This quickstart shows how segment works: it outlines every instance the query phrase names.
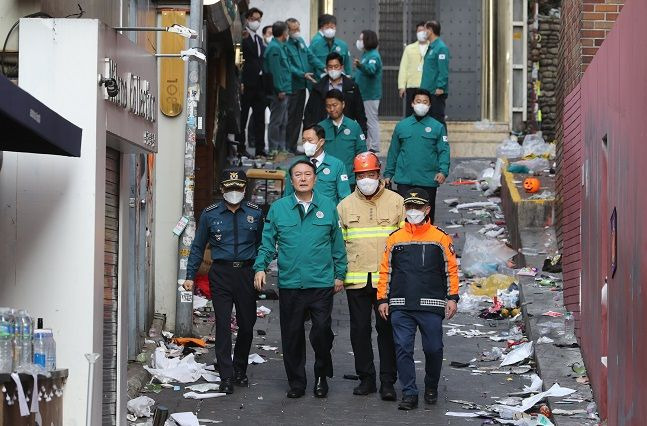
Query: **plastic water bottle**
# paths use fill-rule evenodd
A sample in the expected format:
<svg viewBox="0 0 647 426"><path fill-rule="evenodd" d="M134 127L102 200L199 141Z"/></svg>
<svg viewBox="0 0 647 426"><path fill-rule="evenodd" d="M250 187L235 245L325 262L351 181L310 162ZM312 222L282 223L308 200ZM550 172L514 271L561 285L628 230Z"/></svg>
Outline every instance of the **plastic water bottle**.
<svg viewBox="0 0 647 426"><path fill-rule="evenodd" d="M29 364L33 361L32 352L33 324L32 319L26 310L19 310L17 315L15 318L15 327L14 334L15 338L14 355L14 365L17 369L20 366Z"/></svg>
<svg viewBox="0 0 647 426"><path fill-rule="evenodd" d="M574 332L574 319L573 314L568 310L564 316L564 340L567 342L571 342L576 340Z"/></svg>
<svg viewBox="0 0 647 426"><path fill-rule="evenodd" d="M45 334L46 338L47 347L46 360L46 367L47 371L52 371L56 369L56 345L55 341L53 337L53 331L50 329L44 329Z"/></svg>
<svg viewBox="0 0 647 426"><path fill-rule="evenodd" d="M13 370L13 365L14 355L13 351L14 329L13 319L10 308L0 308L0 373L11 373Z"/></svg>
<svg viewBox="0 0 647 426"><path fill-rule="evenodd" d="M47 369L47 364L48 342L47 336L45 330L39 329L34 330L33 343L33 363L40 366L45 369Z"/></svg>

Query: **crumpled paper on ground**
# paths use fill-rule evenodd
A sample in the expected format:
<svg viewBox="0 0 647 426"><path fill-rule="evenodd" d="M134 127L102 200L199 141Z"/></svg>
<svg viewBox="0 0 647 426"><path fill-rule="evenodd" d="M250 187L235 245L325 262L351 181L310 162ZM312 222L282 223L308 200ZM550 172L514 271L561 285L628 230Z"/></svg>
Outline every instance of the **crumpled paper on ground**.
<svg viewBox="0 0 647 426"><path fill-rule="evenodd" d="M137 417L148 417L152 416L151 407L156 403L153 399L147 396L139 396L139 397L132 399L127 402L127 407L128 411Z"/></svg>
<svg viewBox="0 0 647 426"><path fill-rule="evenodd" d="M166 358L165 347L157 347L153 356L153 367L144 366L145 369L158 380L163 383L177 382L184 383L192 383L204 376L205 380L209 381L213 381L213 372L205 370L206 364L198 363L195 360L194 354L190 354L183 358Z"/></svg>
<svg viewBox="0 0 647 426"><path fill-rule="evenodd" d="M189 399L195 399L197 400L206 399L224 396L227 394L219 392L211 393L202 393L192 392L188 392L183 394L183 397Z"/></svg>
<svg viewBox="0 0 647 426"><path fill-rule="evenodd" d="M501 362L500 366L505 366L515 364L524 360L532 356L533 352L533 342L529 342L520 344L514 349L505 356Z"/></svg>
<svg viewBox="0 0 647 426"><path fill-rule="evenodd" d="M197 416L191 412L180 412L171 414L171 419L175 421L179 426L200 426Z"/></svg>

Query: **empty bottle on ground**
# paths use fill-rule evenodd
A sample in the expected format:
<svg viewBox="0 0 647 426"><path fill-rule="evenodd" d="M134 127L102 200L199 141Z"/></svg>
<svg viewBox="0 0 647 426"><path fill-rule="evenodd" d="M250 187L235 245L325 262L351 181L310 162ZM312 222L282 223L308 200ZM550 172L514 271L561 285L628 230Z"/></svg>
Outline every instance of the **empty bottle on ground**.
<svg viewBox="0 0 647 426"><path fill-rule="evenodd" d="M0 308L0 373L10 373L13 371L14 349L14 320L10 308Z"/></svg>

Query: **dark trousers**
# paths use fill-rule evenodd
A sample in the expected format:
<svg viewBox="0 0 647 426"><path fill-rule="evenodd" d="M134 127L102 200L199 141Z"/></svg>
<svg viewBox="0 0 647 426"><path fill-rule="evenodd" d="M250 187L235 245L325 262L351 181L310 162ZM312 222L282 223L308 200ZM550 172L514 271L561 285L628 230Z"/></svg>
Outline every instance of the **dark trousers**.
<svg viewBox="0 0 647 426"><path fill-rule="evenodd" d="M306 88L296 90L288 96L288 109L287 138L287 149L295 154L299 138L301 135L301 125L303 118L306 94Z"/></svg>
<svg viewBox="0 0 647 426"><path fill-rule="evenodd" d="M247 368L250 349L253 338L253 330L256 320L256 294L253 284L254 272L251 266L240 268L214 263L211 267L208 274L216 323L215 346L216 358L221 378L232 378L235 371L245 373ZM236 317L238 329L233 361L231 355L231 314L234 304L236 309Z"/></svg>
<svg viewBox="0 0 647 426"><path fill-rule="evenodd" d="M241 124L240 133L237 139L242 145L239 146L239 153L245 155L246 131L247 122L250 108L252 109L252 113L249 125L249 141L254 143L256 156L260 154L264 151L265 140L264 136L265 128L265 109L267 104L264 92L260 89L254 90L246 88L241 97Z"/></svg>
<svg viewBox="0 0 647 426"><path fill-rule="evenodd" d="M376 382L372 338L372 311L375 311L378 348L380 363L380 382L394 384L397 378L395 352L393 338L393 332L391 327L390 318L385 321L379 314L377 310L376 297L377 290L372 286L370 277L365 287L360 289L347 289L346 292L350 315L350 336L352 348L354 353L356 373L361 381Z"/></svg>
<svg viewBox="0 0 647 426"><path fill-rule="evenodd" d="M437 187L430 187L413 185L397 184L397 191L401 196L406 197L406 193L413 188L419 188L423 189L428 192L430 199L430 211L429 216L432 224L434 223L435 217L435 202L437 190Z"/></svg>
<svg viewBox="0 0 647 426"><path fill-rule="evenodd" d="M406 117L410 116L414 113L413 109L411 105L413 101L415 91L419 89L417 88L407 88L405 89L406 93Z"/></svg>
<svg viewBox="0 0 647 426"><path fill-rule="evenodd" d="M413 357L416 331L419 327L421 333L423 350L425 355L425 388L437 390L443 360L442 323L442 316L428 311L413 311L397 310L390 313L393 331L397 362L397 369L402 390L404 395L417 395L415 364Z"/></svg>
<svg viewBox="0 0 647 426"><path fill-rule="evenodd" d="M445 109L447 94L441 95L431 95L431 106L428 115L429 115L444 125L446 130L445 113Z"/></svg>
<svg viewBox="0 0 647 426"><path fill-rule="evenodd" d="M328 288L292 289L280 289L279 294L280 318L281 337L284 363L290 389L305 389L307 384L305 365L306 360L305 329L304 325L306 313L309 313L312 322L309 339L315 354L314 371L314 377L333 377L333 368L331 352L334 336L331 328L332 322L331 316L333 304L333 287Z"/></svg>

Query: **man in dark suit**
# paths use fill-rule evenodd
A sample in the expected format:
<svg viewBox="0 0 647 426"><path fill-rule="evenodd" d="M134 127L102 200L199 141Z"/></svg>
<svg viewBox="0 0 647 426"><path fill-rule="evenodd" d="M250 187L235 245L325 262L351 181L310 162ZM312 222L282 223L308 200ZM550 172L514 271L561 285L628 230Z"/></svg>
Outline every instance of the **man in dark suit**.
<svg viewBox="0 0 647 426"><path fill-rule="evenodd" d="M254 144L256 156L266 155L264 149L265 118L266 99L263 84L263 58L265 47L263 40L256 32L259 28L263 12L256 8L250 8L245 15L246 21L245 31L248 35L243 38L242 44L244 63L242 72L241 95L241 128L237 139L240 143L239 148L239 153L245 156L246 127L250 107L252 111L249 128L249 142Z"/></svg>
<svg viewBox="0 0 647 426"><path fill-rule="evenodd" d="M312 90L304 112L304 126L308 126L319 123L328 117L325 105L326 94L329 90L336 89L342 91L345 102L344 116L356 121L360 126L365 134L367 130L367 121L365 113L363 101L359 88L354 80L343 74L344 65L342 56L336 52L331 52L326 59L326 75L320 79L320 81L314 85Z"/></svg>

